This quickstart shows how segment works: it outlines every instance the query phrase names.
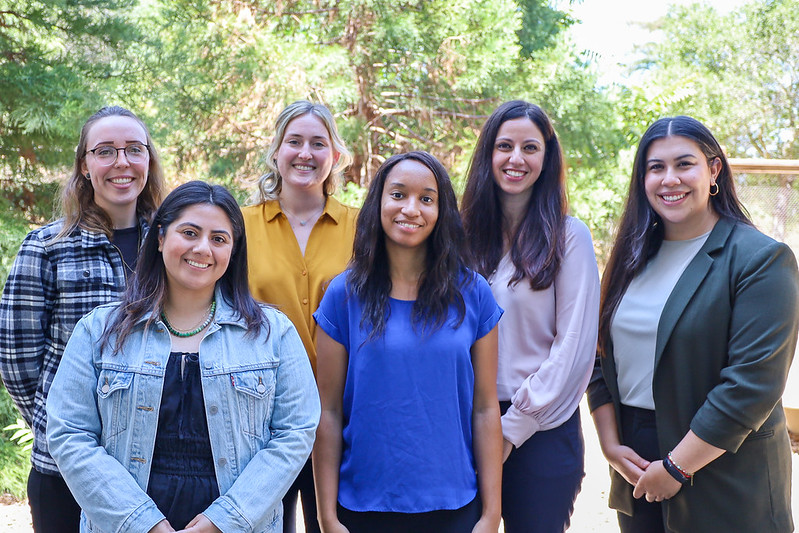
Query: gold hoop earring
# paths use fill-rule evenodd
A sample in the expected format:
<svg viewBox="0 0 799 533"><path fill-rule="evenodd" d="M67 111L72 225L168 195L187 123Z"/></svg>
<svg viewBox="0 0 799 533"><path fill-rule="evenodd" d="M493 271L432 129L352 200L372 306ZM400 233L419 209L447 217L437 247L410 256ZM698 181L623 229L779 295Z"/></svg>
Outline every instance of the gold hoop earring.
<svg viewBox="0 0 799 533"><path fill-rule="evenodd" d="M719 192L720 191L719 187L717 183L713 183L710 188L710 193L709 191L710 196L716 196ZM715 192L713 192L713 187L716 187Z"/></svg>

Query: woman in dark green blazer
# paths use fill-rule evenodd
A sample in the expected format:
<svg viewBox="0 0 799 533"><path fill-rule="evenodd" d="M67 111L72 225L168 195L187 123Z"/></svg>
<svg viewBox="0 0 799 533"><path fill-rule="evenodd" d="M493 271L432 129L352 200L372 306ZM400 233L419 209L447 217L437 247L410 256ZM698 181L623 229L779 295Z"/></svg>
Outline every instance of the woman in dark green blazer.
<svg viewBox="0 0 799 533"><path fill-rule="evenodd" d="M755 230L736 196L730 168L717 141L701 123L687 116L657 120L646 132L638 147L626 207L602 285L597 367L589 389L589 401L603 452L611 466L610 507L617 509L622 532L793 532L790 504L791 457L781 398L796 345L799 322L799 275L792 250Z"/></svg>

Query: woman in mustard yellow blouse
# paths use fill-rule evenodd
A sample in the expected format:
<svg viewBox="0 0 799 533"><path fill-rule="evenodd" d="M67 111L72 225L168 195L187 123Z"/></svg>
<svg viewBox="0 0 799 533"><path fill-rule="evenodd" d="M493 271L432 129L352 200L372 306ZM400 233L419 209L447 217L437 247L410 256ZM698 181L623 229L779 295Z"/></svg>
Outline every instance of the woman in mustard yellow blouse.
<svg viewBox="0 0 799 533"><path fill-rule="evenodd" d="M274 139L266 154L268 172L259 179L252 200L256 203L243 209L248 247L248 265L251 291L255 299L275 305L289 317L300 334L313 368L316 373L316 324L312 316L319 304L329 281L344 270L351 256L357 209L342 204L332 197L340 171L350 164L352 157L341 139L330 111L324 105L298 100L286 107L278 116ZM284 533L294 533L296 525L295 511L298 491L302 500L306 533L319 532L311 466L309 461L283 500L284 510Z"/></svg>

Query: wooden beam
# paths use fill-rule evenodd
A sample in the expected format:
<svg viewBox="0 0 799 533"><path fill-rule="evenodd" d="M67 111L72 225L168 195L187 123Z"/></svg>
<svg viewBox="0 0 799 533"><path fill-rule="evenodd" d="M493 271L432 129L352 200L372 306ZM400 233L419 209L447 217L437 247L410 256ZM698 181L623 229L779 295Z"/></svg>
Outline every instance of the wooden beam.
<svg viewBox="0 0 799 533"><path fill-rule="evenodd" d="M788 160L745 158L727 158L733 172L749 173L756 174L799 174L799 160Z"/></svg>

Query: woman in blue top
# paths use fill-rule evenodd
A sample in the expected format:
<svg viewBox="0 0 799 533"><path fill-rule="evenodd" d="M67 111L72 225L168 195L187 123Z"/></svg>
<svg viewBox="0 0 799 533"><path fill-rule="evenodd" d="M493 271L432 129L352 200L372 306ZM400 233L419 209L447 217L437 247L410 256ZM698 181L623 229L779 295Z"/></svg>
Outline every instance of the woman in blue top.
<svg viewBox="0 0 799 533"><path fill-rule="evenodd" d="M66 347L47 402L49 450L82 510L81 532L172 532L175 528L195 532L282 532L281 499L309 456L319 415L319 402L309 361L295 328L283 314L256 303L248 291L247 254L243 218L234 198L222 187L194 181L175 188L157 211L133 280L120 304L103 305L79 321Z"/></svg>
<svg viewBox="0 0 799 533"><path fill-rule="evenodd" d="M496 389L497 323L502 313L484 279L465 268L461 255L464 237L454 192L445 169L433 156L424 152L412 152L388 158L376 174L357 222L353 259L350 268L332 281L315 316L320 328L318 336L318 381L323 409L313 460L320 524L324 532L496 532L500 521L501 439Z"/></svg>

